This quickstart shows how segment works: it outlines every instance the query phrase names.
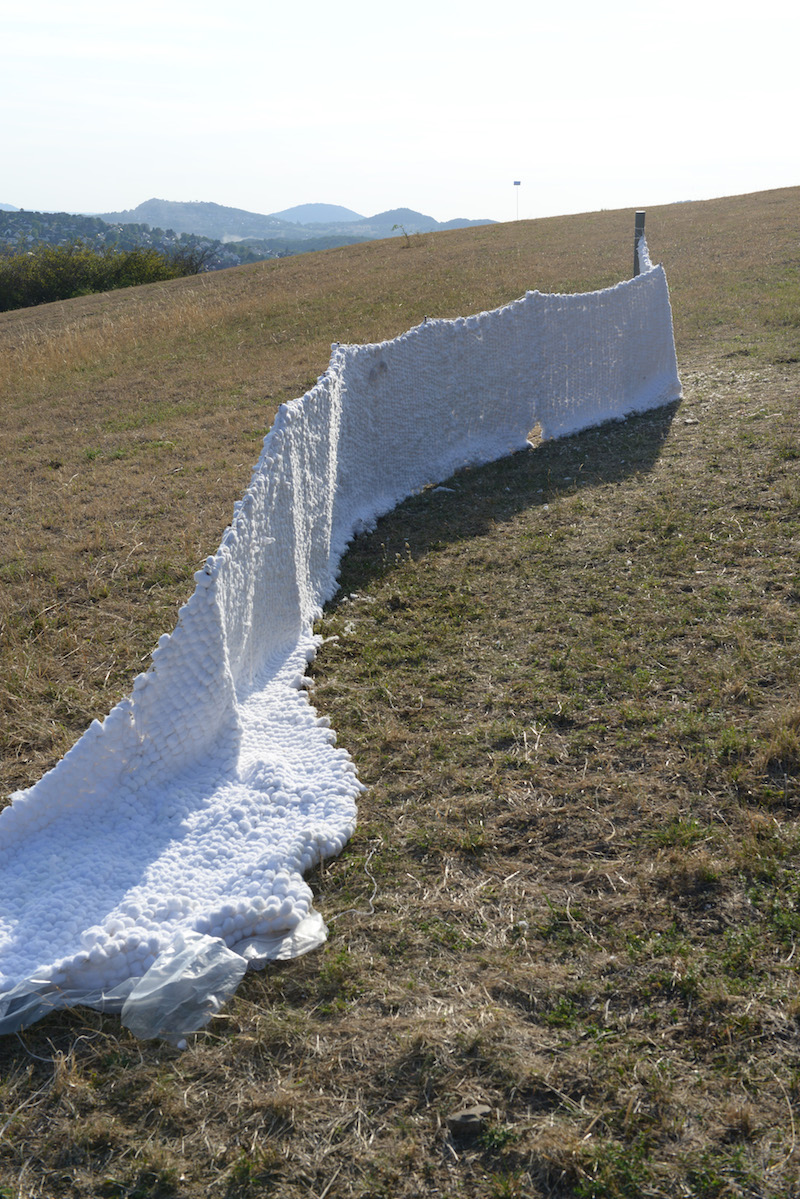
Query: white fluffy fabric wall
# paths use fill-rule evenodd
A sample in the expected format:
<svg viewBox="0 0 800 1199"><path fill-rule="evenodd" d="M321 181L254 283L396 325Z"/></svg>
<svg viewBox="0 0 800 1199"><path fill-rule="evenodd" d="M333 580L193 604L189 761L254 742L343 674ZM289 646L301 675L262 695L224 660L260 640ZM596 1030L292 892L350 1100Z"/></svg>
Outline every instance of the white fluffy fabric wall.
<svg viewBox="0 0 800 1199"><path fill-rule="evenodd" d="M538 422L546 439L672 401L680 395L667 284L663 269L651 266L644 249L645 273L610 289L585 295L528 295L500 309L461 320L428 320L391 343L334 347L328 371L307 395L281 407L250 482L216 554L207 560L173 633L161 638L150 669L134 681L132 695L92 726L56 767L0 814L0 1032L14 1031L58 1007L78 1003L117 1010L136 1033L178 1039L204 1023L237 984L246 967L318 945L326 934L302 875L320 859L340 852L354 829L360 785L352 762L308 702L303 675L317 648L312 623L336 589L339 562L351 538L409 495L467 465L484 463L527 447L527 436Z"/></svg>

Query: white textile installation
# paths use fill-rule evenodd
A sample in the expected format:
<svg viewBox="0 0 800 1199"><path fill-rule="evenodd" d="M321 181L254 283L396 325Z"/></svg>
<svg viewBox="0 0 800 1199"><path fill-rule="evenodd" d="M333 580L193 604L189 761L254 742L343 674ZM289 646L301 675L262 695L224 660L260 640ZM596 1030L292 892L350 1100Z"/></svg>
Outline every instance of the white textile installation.
<svg viewBox="0 0 800 1199"><path fill-rule="evenodd" d="M334 347L329 368L309 394L280 408L251 481L216 554L208 559L172 636L162 636L148 672L135 679L132 694L92 726L57 766L0 814L0 1032L14 1031L55 1008L78 1002L117 1010L136 1033L178 1038L205 1022L250 965L303 951L325 938L303 874L322 858L339 853L354 829L360 784L351 761L306 699L304 672L317 647L312 624L336 589L339 560L353 536L409 495L467 465L484 463L526 447L528 434L538 422L546 439L670 402L680 395L666 277L644 254L645 273L604 291L582 295L544 295L534 292L500 309L464 319L428 321L389 343Z"/></svg>

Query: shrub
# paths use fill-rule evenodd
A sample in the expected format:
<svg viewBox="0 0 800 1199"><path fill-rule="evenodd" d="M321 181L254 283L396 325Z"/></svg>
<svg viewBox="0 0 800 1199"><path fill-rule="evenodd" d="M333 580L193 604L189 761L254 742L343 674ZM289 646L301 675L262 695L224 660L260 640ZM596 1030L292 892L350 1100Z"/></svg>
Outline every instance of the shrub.
<svg viewBox="0 0 800 1199"><path fill-rule="evenodd" d="M77 241L65 246L40 245L29 251L20 250L0 256L0 311L22 308L93 293L161 281L197 273L204 267L203 253L181 250L171 257L153 248L121 249L109 246L98 252L81 242Z"/></svg>

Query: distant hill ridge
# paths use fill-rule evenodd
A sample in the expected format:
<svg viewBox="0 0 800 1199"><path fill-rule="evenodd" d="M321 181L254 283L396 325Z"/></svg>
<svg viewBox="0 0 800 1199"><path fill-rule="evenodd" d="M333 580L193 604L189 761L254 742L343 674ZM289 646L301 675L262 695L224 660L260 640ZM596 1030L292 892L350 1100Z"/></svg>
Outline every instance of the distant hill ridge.
<svg viewBox="0 0 800 1199"><path fill-rule="evenodd" d="M271 214L275 217L298 224L315 224L342 221L361 221L365 219L363 215L342 206L322 203L312 203L297 206Z"/></svg>
<svg viewBox="0 0 800 1199"><path fill-rule="evenodd" d="M205 270L215 270L269 258L279 258L373 240L494 223L490 221L458 219L442 223L408 208L397 208L368 217L337 205L319 204L300 205L274 214L257 214L208 202L171 202L153 198L132 209L116 213L90 214L27 211L0 203L0 253L29 252L43 244L62 248L77 242L94 247L95 251L153 249L166 255L198 254Z"/></svg>
<svg viewBox="0 0 800 1199"><path fill-rule="evenodd" d="M208 237L224 242L248 239L284 239L293 241L318 238L327 235L357 240L385 238L396 235L438 231L494 223L487 219L470 220L461 218L442 223L429 216L407 208L399 208L367 217L337 205L307 204L270 214L259 214L206 201L176 202L152 198L131 209L118 212L93 214L112 224L138 223Z"/></svg>

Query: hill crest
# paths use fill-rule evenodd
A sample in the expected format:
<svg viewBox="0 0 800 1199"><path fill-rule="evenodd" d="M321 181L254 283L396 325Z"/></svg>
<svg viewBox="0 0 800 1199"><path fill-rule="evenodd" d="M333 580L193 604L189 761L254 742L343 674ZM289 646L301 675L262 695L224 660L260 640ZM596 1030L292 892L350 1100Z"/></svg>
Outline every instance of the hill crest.
<svg viewBox="0 0 800 1199"><path fill-rule="evenodd" d="M108 223L139 223L226 241L267 238L292 240L316 238L325 235L348 238L353 240L378 239L406 233L418 233L496 223L486 219L470 220L462 218L442 223L427 215L408 208L398 208L364 218L347 209L325 204L302 205L271 214L260 214L204 201L178 202L152 198L129 210L96 214ZM305 222L296 218L305 215Z"/></svg>
<svg viewBox="0 0 800 1199"><path fill-rule="evenodd" d="M338 221L361 221L365 219L363 215L340 205L321 203L309 203L288 208L271 214L273 216L283 220L303 225L314 224L322 224Z"/></svg>

